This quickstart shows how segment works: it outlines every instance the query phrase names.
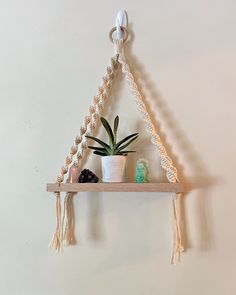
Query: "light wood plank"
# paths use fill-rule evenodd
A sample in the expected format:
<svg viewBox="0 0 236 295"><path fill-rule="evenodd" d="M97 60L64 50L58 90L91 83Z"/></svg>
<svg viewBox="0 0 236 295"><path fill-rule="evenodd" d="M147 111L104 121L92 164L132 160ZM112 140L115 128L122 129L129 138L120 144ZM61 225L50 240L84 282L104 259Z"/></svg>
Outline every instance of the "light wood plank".
<svg viewBox="0 0 236 295"><path fill-rule="evenodd" d="M50 192L173 192L177 193L185 191L183 184L179 183L64 183L60 184L54 183L48 183L47 186L47 191Z"/></svg>

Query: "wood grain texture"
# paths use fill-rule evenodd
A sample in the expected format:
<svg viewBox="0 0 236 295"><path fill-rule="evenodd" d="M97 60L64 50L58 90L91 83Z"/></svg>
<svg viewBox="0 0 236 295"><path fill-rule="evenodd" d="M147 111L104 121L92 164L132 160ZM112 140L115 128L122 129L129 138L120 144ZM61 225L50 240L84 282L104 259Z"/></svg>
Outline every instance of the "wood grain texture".
<svg viewBox="0 0 236 295"><path fill-rule="evenodd" d="M50 192L173 192L177 193L185 191L183 184L179 183L64 183L60 184L54 183L47 183L47 191Z"/></svg>

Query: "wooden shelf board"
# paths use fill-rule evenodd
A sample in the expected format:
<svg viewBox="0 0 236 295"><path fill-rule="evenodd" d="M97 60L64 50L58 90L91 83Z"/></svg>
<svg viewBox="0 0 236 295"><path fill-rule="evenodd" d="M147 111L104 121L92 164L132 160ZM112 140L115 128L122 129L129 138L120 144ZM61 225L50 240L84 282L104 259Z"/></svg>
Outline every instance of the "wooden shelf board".
<svg viewBox="0 0 236 295"><path fill-rule="evenodd" d="M186 191L183 184L179 183L64 183L60 184L54 183L47 183L47 191L50 192L107 192L172 192L177 193Z"/></svg>

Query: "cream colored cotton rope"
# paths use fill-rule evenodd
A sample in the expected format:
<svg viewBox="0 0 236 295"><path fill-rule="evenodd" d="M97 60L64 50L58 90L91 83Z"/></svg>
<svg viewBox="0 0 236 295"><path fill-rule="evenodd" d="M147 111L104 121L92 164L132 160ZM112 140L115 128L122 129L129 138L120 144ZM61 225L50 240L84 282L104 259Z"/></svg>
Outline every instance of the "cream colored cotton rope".
<svg viewBox="0 0 236 295"><path fill-rule="evenodd" d="M142 96L138 89L138 87L131 72L128 64L125 59L123 47L123 40L114 40L115 47L115 51L119 54L119 59L118 59L122 66L122 71L125 75L126 80L130 88L131 92L133 96L139 112L140 112L141 116L144 121L146 126L146 130L150 133L151 138L151 142L156 146L160 156L161 160L161 164L162 168L166 171L166 176L170 182L177 182L177 170L173 165L172 161L168 155L159 135L158 135L152 122L142 98Z"/></svg>
<svg viewBox="0 0 236 295"><path fill-rule="evenodd" d="M102 84L98 88L97 94L94 98L92 103L89 108L88 115L85 116L84 121L84 125L81 126L80 131L80 135L75 138L74 144L71 148L69 153L66 158L64 164L61 168L60 174L57 178L57 183L60 185L64 180L64 178L68 171L69 166L72 162L75 155L77 156L77 160L73 163L78 166L81 159L83 155L83 151L87 148L87 140L85 135L91 135L96 126L97 121L100 116L101 112L104 107L105 100L107 99L117 70L119 65L118 60L118 56L116 55L111 58L111 65L107 67L106 72L102 78ZM63 215L61 217L61 196L60 192L56 192L56 216L57 222L55 232L51 242L50 247L56 251L63 251L63 239L66 245L72 244L72 239L73 226L74 222L72 213L73 209L73 196L72 198L68 192L66 195L64 201L63 211Z"/></svg>
<svg viewBox="0 0 236 295"><path fill-rule="evenodd" d="M169 182L174 183L178 182L177 168L176 170L171 159L168 155L159 135L157 133L153 124L142 97L134 78L130 70L130 68L126 60L124 52L124 43L122 39L118 40L117 39L113 39L115 51L119 56L118 60L122 66L122 71L129 86L139 112L146 125L146 129L150 135L152 144L153 143L158 151L160 158L161 167L166 171L166 175ZM180 260L180 255L184 250L181 240L181 235L179 218L180 220L179 211L179 207L178 203L179 199L179 195L173 198L173 244L171 262L173 264Z"/></svg>
<svg viewBox="0 0 236 295"><path fill-rule="evenodd" d="M61 235L62 231L61 224L62 226L61 219L61 204L60 193L58 192L54 194L56 194L56 229L51 242L50 241L50 245L55 251L60 252L62 249L62 237Z"/></svg>
<svg viewBox="0 0 236 295"><path fill-rule="evenodd" d="M100 116L100 113L104 106L104 102L108 95L109 90L112 85L118 65L117 56L116 56L111 59L111 66L107 67L106 73L104 75L102 79L102 85L98 87L98 91L97 95L93 99L93 101L89 108L88 115L86 115L84 119L84 124L80 128L80 134L75 138L74 143L71 147L70 151L65 160L64 164L61 168L60 174L57 178L57 183L62 183L66 174L67 174L69 166L72 163L74 155L77 153L77 161L81 160L84 151L87 147L87 143L85 135L87 134L91 134L93 129L95 129L97 120Z"/></svg>
<svg viewBox="0 0 236 295"><path fill-rule="evenodd" d="M111 58L111 63L102 79L102 84L98 88L98 92L89 108L88 115L85 116L84 123L80 129L80 133L75 139L74 144L71 148L69 154L68 154L57 178L57 183L60 185L63 181L76 154L76 159L73 164L79 166L85 150L87 147L87 140L85 135L91 135L96 127L97 121L100 116L102 109L107 98L119 64L121 64L122 71L129 86L139 112L145 123L146 128L151 137L151 141L157 149L160 156L161 167L165 170L168 181L172 183L177 183L178 181L177 169L175 168L171 159L168 155L159 135L157 133L151 119L144 102L141 94L135 81L125 57L124 50L124 43L122 39L120 40L112 39L112 35L116 28L113 28L110 33L110 37L113 41L115 46L115 57ZM63 248L63 240L66 245L72 245L75 241L73 232L74 226L73 199L73 193L67 193L64 200L63 213L61 216L61 197L60 192L56 192L56 212L57 220L55 233L51 242L51 247L55 250L60 252ZM176 194L173 198L172 206L173 218L173 246L172 250L171 263L175 263L180 260L180 255L184 250L181 239L180 220L180 208L179 203L181 194ZM128 37L128 33L126 29L122 27L122 30L124 34L124 42Z"/></svg>
<svg viewBox="0 0 236 295"><path fill-rule="evenodd" d="M180 201L181 195L182 194L178 193L173 197L172 204L172 221L173 239L173 243L171 259L171 264L175 264L180 261L180 256L181 254L184 250L181 239L181 234L179 221L180 219Z"/></svg>
<svg viewBox="0 0 236 295"><path fill-rule="evenodd" d="M74 193L67 193L66 197L65 198L65 204L64 204L66 223L64 228L64 223L63 226L64 231L63 234L63 239L64 243L66 246L73 245L75 244L74 227L74 222L75 222L74 218L74 214L73 201Z"/></svg>

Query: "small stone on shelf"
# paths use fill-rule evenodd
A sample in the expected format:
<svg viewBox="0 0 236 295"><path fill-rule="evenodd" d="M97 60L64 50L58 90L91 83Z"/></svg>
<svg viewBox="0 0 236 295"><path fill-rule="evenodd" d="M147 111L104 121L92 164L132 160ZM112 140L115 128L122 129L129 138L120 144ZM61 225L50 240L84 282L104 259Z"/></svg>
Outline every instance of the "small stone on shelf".
<svg viewBox="0 0 236 295"><path fill-rule="evenodd" d="M96 183L100 180L99 179L93 172L88 169L83 169L78 179L78 182L81 183Z"/></svg>

